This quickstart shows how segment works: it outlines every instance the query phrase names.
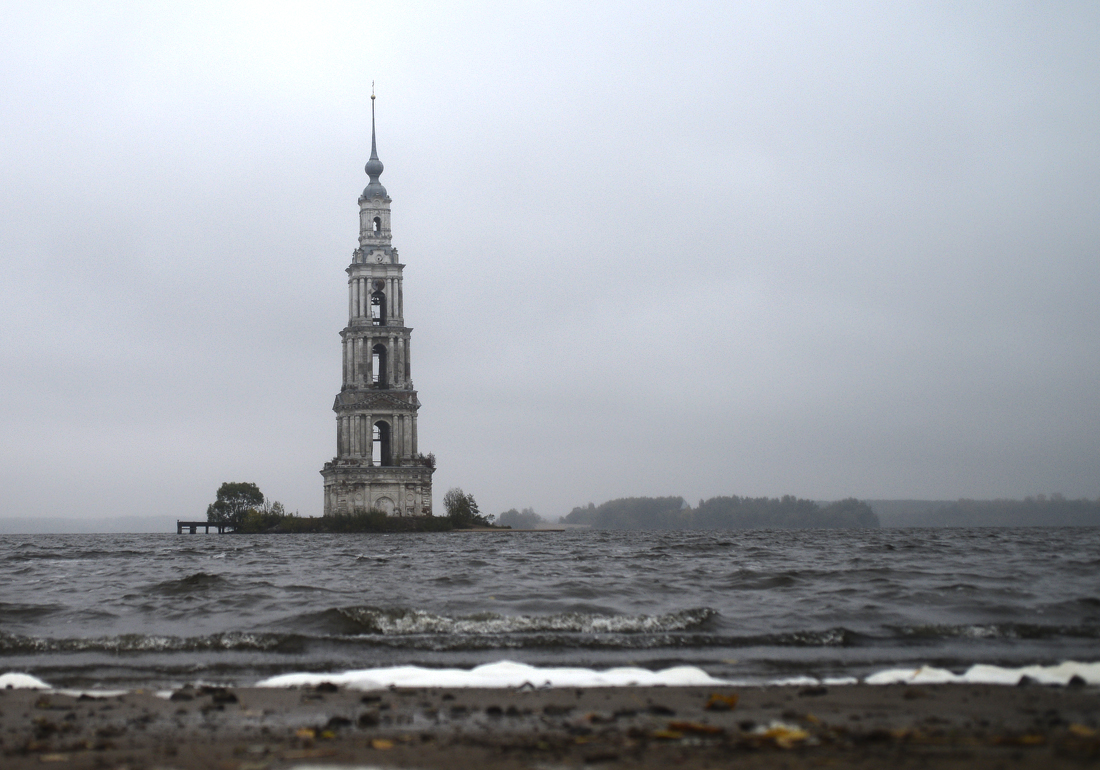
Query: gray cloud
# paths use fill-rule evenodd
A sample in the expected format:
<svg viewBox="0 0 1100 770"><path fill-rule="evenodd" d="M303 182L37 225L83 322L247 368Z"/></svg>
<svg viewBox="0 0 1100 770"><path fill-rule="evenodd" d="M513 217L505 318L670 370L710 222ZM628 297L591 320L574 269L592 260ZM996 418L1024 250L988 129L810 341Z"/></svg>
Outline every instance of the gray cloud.
<svg viewBox="0 0 1100 770"><path fill-rule="evenodd" d="M1093 4L883 7L879 4L418 4L409 6L193 4L186 9L122 3L82 7L46 3L12 9L0 35L0 73L7 105L0 121L0 330L0 516L199 516L222 480L249 480L302 514L321 512L320 465L336 451L331 401L340 384L338 332L346 320L344 272L357 236L356 199L365 182L370 80L378 81L379 147L394 211L394 239L403 256L423 449L437 453L436 497L457 483L475 494L487 512L528 506L553 517L585 502L637 494L719 494L955 498L1051 493L1096 497L1100 466L1100 258L1100 71L1095 54L1100 12Z"/></svg>

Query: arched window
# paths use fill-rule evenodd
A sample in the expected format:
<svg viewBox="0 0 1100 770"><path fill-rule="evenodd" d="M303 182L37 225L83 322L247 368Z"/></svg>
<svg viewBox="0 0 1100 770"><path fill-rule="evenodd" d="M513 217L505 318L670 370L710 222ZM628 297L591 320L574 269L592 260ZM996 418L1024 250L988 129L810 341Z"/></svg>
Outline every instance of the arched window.
<svg viewBox="0 0 1100 770"><path fill-rule="evenodd" d="M392 459L390 443L390 425L386 422L381 420L373 424L372 441L372 461L375 465L386 466L392 465Z"/></svg>
<svg viewBox="0 0 1100 770"><path fill-rule="evenodd" d="M383 291L374 291L371 295L371 312L373 325L386 326L386 299Z"/></svg>
<svg viewBox="0 0 1100 770"><path fill-rule="evenodd" d="M376 388L387 388L386 375L386 365L387 351L385 345L380 343L373 346L372 351L372 382Z"/></svg>
<svg viewBox="0 0 1100 770"><path fill-rule="evenodd" d="M374 217L373 222L373 232L377 233L381 231L381 221L380 217Z"/></svg>

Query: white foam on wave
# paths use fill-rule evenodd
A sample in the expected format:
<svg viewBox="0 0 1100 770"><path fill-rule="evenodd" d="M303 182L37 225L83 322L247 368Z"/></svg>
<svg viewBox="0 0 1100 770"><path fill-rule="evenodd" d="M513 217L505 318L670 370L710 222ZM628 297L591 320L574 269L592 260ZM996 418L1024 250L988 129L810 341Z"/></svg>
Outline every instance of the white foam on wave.
<svg viewBox="0 0 1100 770"><path fill-rule="evenodd" d="M361 690L383 689L388 687L509 688L528 686L540 688L569 687L678 686L746 685L751 683L716 679L697 667L683 666L655 672L639 668L616 668L603 671L580 668L541 668L503 660L471 669L434 669L411 666L359 670L330 674L295 673L272 677L256 684L260 687L313 686L325 682ZM1055 666L1030 666L1019 668L1006 668L984 664L973 665L963 674L926 666L915 669L890 669L867 676L862 683L873 685L900 683L913 684L981 684L1016 685L1025 677L1044 685L1066 685L1076 676L1089 685L1100 685L1100 663L1081 663L1068 661ZM764 684L775 686L841 686L860 684L855 677L825 677L798 676L773 680Z"/></svg>
<svg viewBox="0 0 1100 770"><path fill-rule="evenodd" d="M1100 663L1083 663L1069 661L1053 666L1032 665L1020 668L1007 668L984 664L973 665L962 674L955 674L948 670L925 666L915 669L892 669L876 673L866 678L863 682L873 685L903 683L908 684L982 684L1017 685L1025 677L1043 685L1066 685L1076 676L1091 685L1100 685Z"/></svg>
<svg viewBox="0 0 1100 770"><path fill-rule="evenodd" d="M253 686L270 688L312 686L327 682L356 690L374 690L392 687L415 688L523 688L698 686L748 686L755 683L717 679L694 666L682 666L656 671L633 667L614 668L601 671L584 668L542 668L510 661L500 661L470 669L437 669L409 666L354 670L330 674L293 673L276 676L258 682ZM969 684L1018 685L1025 677L1041 685L1068 685L1075 676L1089 685L1100 685L1100 662L1086 663L1068 661L1054 666L1035 665L1018 668L1007 668L984 664L974 665L961 674L929 666L881 671L864 678L861 683L871 685L902 684ZM856 685L861 682L854 677L816 678L809 676L796 676L763 683L772 686ZM0 675L0 689L53 689L48 683L27 674L8 672ZM57 690L66 694L106 697L123 694L123 690Z"/></svg>
<svg viewBox="0 0 1100 770"><path fill-rule="evenodd" d="M854 677L827 677L820 679L809 676L799 676L769 681L765 684L777 686L810 686L825 685L834 686L859 684L859 680Z"/></svg>
<svg viewBox="0 0 1100 770"><path fill-rule="evenodd" d="M714 678L699 668L688 666L675 667L656 672L634 667L615 668L602 671L582 668L542 668L509 661L502 661L476 667L472 670L454 669L432 669L413 666L406 666L348 671L338 674L290 674L273 677L257 683L257 687L313 686L325 682L360 690L384 689L392 686L411 688L437 687L456 688L516 688L526 686L539 688L578 687L688 686L723 685L725 681Z"/></svg>
<svg viewBox="0 0 1100 770"><path fill-rule="evenodd" d="M8 673L0 674L0 689L51 689L49 685L41 680L27 674L15 673L10 672Z"/></svg>
<svg viewBox="0 0 1100 770"><path fill-rule="evenodd" d="M412 609L382 609L371 607L339 608L339 613L359 624L366 633L392 635L442 634L449 635L471 635L558 632L572 633L621 634L674 632L687 630L701 625L717 613L712 609L703 607L687 609L661 615L605 615L585 613L567 613L531 616L509 616L487 613L461 617L453 617Z"/></svg>

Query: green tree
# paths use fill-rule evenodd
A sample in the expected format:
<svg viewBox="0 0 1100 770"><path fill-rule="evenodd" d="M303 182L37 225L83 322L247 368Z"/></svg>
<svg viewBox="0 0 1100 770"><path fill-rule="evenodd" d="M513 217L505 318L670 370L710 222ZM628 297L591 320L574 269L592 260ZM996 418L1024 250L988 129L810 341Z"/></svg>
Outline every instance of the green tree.
<svg viewBox="0 0 1100 770"><path fill-rule="evenodd" d="M449 490L444 497L444 505L448 517L454 526L460 528L466 528L476 526L487 526L491 524L490 519L480 514L478 506L473 495L464 493L461 488L456 487Z"/></svg>
<svg viewBox="0 0 1100 770"><path fill-rule="evenodd" d="M240 528L249 512L263 510L265 503L265 498L255 483L227 482L221 485L216 494L217 500L207 508L207 520L212 523L232 526L236 528Z"/></svg>

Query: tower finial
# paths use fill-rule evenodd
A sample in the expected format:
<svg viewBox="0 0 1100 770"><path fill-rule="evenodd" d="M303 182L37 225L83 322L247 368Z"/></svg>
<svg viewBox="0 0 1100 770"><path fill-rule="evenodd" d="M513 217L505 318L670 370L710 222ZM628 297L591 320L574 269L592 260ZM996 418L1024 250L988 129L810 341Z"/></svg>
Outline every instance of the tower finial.
<svg viewBox="0 0 1100 770"><path fill-rule="evenodd" d="M365 166L365 171L370 178L370 182L364 192L364 197L370 198L375 197L384 198L388 195L378 179L383 171L384 167L378 157L376 145L375 106L374 80L372 82L371 106L372 112L372 138L370 158Z"/></svg>

